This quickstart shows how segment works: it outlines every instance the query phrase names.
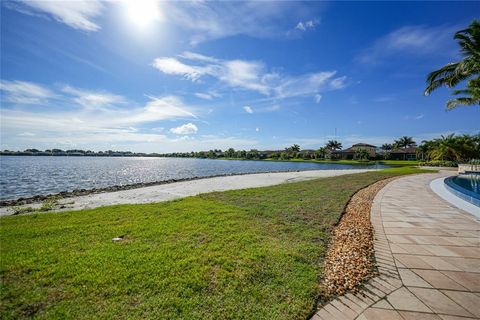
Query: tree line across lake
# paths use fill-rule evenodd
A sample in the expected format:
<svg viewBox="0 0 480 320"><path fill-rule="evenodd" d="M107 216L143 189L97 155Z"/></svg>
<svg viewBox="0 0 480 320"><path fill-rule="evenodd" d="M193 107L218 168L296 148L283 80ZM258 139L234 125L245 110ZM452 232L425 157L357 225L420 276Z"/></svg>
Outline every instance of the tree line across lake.
<svg viewBox="0 0 480 320"><path fill-rule="evenodd" d="M226 150L214 149L208 151L163 153L139 153L127 151L95 151L75 149L68 150L50 149L42 151L37 149L27 149L23 151L13 151L5 150L0 152L1 155L49 156L84 156L107 157L165 157L227 159L242 159L259 160L263 159L286 160L298 159L309 160L335 160L338 156L338 151L343 148L342 143L336 140L330 140L323 146L317 149L301 149L299 145L295 144L283 150L237 150L230 148ZM460 135L450 134L431 140L425 140L418 146L412 137L404 136L391 143L383 144L378 150L378 154L374 159L389 159L389 155L396 150L416 147L417 158L426 161L440 161L465 162L474 159L480 159L480 134L472 135ZM357 148L354 159L359 160L368 160L372 158L365 149Z"/></svg>

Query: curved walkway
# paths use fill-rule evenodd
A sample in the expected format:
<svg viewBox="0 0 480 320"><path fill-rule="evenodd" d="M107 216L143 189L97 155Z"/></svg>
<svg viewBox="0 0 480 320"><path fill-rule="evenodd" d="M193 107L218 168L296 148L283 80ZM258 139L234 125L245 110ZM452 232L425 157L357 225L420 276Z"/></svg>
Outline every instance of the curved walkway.
<svg viewBox="0 0 480 320"><path fill-rule="evenodd" d="M374 201L371 212L371 218L375 231L375 255L380 275L370 280L358 294L349 293L335 299L317 312L312 319L407 320L457 320L480 319L480 222L476 218L453 206L432 192L429 186L430 181L448 174L439 173L403 177L393 181L378 193Z"/></svg>

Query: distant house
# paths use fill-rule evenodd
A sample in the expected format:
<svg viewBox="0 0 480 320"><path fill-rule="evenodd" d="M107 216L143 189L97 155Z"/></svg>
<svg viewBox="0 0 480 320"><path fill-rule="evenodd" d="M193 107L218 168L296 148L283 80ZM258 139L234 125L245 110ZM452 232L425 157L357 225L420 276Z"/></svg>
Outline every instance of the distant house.
<svg viewBox="0 0 480 320"><path fill-rule="evenodd" d="M417 147L413 146L412 147L402 148L396 149L391 151L390 154L390 159L395 160L417 160Z"/></svg>
<svg viewBox="0 0 480 320"><path fill-rule="evenodd" d="M367 151L369 155L369 158L375 158L377 154L376 150L378 150L376 146L364 143L359 143L353 145L349 148L343 150L337 151L332 152L332 154L335 158L346 159L353 159L357 150L361 150L362 149Z"/></svg>

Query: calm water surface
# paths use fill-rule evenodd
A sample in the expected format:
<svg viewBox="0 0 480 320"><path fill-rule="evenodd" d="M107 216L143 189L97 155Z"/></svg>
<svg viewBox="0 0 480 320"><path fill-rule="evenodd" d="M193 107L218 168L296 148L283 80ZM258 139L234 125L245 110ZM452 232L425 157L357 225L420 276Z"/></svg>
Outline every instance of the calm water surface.
<svg viewBox="0 0 480 320"><path fill-rule="evenodd" d="M453 178L452 181L459 186L478 195L478 198L480 198L480 174L462 174Z"/></svg>
<svg viewBox="0 0 480 320"><path fill-rule="evenodd" d="M374 166L368 166L291 162L217 160L182 158L100 157L70 157L30 156L0 156L0 199L4 200L69 191L77 189L89 189L146 182L158 182L167 180L210 176L237 173L247 173L281 171L346 169L361 168L373 168Z"/></svg>

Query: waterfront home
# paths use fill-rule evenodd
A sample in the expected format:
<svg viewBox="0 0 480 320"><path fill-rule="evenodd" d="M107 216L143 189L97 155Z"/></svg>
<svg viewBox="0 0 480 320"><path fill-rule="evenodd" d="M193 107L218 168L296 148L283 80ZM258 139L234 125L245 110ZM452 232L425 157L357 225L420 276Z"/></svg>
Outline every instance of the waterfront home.
<svg viewBox="0 0 480 320"><path fill-rule="evenodd" d="M399 148L391 151L390 154L390 159L395 160L417 160L417 147L415 146L411 146L413 147Z"/></svg>
<svg viewBox="0 0 480 320"><path fill-rule="evenodd" d="M355 155L355 153L359 150L365 150L369 153L369 158L375 158L377 154L377 148L376 146L364 143L358 143L353 145L349 148L343 150L337 151L332 152L333 157L343 159L353 159Z"/></svg>

